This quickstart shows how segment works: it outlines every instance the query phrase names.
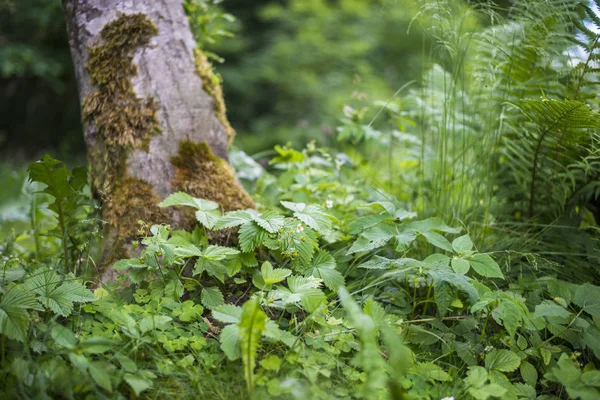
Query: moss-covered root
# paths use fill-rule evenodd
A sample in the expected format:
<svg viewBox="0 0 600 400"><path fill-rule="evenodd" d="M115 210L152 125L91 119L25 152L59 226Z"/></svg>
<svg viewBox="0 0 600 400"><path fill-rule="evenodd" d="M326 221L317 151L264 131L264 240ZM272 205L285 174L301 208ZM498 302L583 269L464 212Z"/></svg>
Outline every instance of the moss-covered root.
<svg viewBox="0 0 600 400"><path fill-rule="evenodd" d="M131 82L131 78L138 74L133 59L134 53L137 48L148 44L152 36L156 35L158 31L154 23L143 14L122 15L117 19L105 25L100 33L101 41L96 45L88 48L89 60L86 65L91 81L98 89L83 101L83 121L93 124L99 136L110 146L114 145L125 148L147 148L151 136L159 133L160 129L156 114L158 106L153 97L138 98Z"/></svg>
<svg viewBox="0 0 600 400"><path fill-rule="evenodd" d="M138 178L124 177L114 187L111 198L107 200L103 206L103 217L107 224L107 229L112 232L114 247L113 254L103 261L105 265L119 258L131 256L127 253L127 245L140 236L139 230L140 226L138 221L143 221L149 225L166 222L168 218L166 211L158 206L161 199L153 190L151 185Z"/></svg>
<svg viewBox="0 0 600 400"><path fill-rule="evenodd" d="M235 135L235 131L230 124L226 116L226 108L223 95L220 76L215 73L212 65L204 53L198 49L194 50L195 57L196 71L202 80L203 88L214 100L214 110L217 118L221 123L225 129L228 139L228 144L232 145Z"/></svg>
<svg viewBox="0 0 600 400"><path fill-rule="evenodd" d="M195 197L215 201L226 211L250 208L255 208L254 202L239 183L231 166L224 160L214 155L207 143L196 143L189 141L180 142L178 154L172 158L172 163L175 168L175 174L172 185L174 191L183 191Z"/></svg>

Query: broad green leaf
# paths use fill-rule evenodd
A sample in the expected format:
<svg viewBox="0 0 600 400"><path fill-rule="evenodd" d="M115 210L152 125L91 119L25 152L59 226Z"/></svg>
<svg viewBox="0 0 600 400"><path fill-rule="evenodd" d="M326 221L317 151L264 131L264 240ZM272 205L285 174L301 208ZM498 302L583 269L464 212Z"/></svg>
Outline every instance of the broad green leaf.
<svg viewBox="0 0 600 400"><path fill-rule="evenodd" d="M220 322L229 324L231 323L236 324L240 321L242 313L242 308L240 307L229 304L223 304L212 309L212 314L213 318Z"/></svg>
<svg viewBox="0 0 600 400"><path fill-rule="evenodd" d="M274 355L270 354L272 355L269 355L259 362L259 363L263 369L270 371L278 371L282 364L281 360L278 356Z"/></svg>
<svg viewBox="0 0 600 400"><path fill-rule="evenodd" d="M459 254L463 254L472 250L473 246L473 244L469 235L468 234L459 237L455 239L452 243L452 247L455 252Z"/></svg>
<svg viewBox="0 0 600 400"><path fill-rule="evenodd" d="M485 355L485 365L486 369L490 370L494 370L502 372L510 372L514 371L520 366L521 360L519 356L513 352L509 350L498 350L494 349Z"/></svg>
<svg viewBox="0 0 600 400"><path fill-rule="evenodd" d="M395 247L396 252L403 252L407 250L410 246L416 239L417 235L416 231L410 230L403 230L400 234L394 235Z"/></svg>
<svg viewBox="0 0 600 400"><path fill-rule="evenodd" d="M152 387L152 381L149 379L131 374L124 374L124 379L134 392L137 397L144 391Z"/></svg>
<svg viewBox="0 0 600 400"><path fill-rule="evenodd" d="M198 210L195 214L197 221L201 223L204 226L209 229L213 229L216 223L219 219L221 215L220 210Z"/></svg>
<svg viewBox="0 0 600 400"><path fill-rule="evenodd" d="M439 366L430 362L420 363L414 368L422 378L443 382L448 382L452 381L452 377Z"/></svg>
<svg viewBox="0 0 600 400"><path fill-rule="evenodd" d="M218 287L206 287L202 289L201 300L203 305L207 308L211 309L218 306L223 305L224 301L223 295Z"/></svg>
<svg viewBox="0 0 600 400"><path fill-rule="evenodd" d="M280 203L286 208L294 212L294 217L295 217L313 229L318 232L323 233L331 229L332 224L331 217L321 206L313 204L308 205L304 203L296 203L284 201Z"/></svg>
<svg viewBox="0 0 600 400"><path fill-rule="evenodd" d="M443 236L437 232L431 231L423 231L425 232L420 232L422 236L424 236L428 242L435 246L444 250L452 252L453 250L451 243Z"/></svg>
<svg viewBox="0 0 600 400"><path fill-rule="evenodd" d="M22 279L26 273L23 269L2 269L0 272L0 293L2 293L2 288L8 283Z"/></svg>
<svg viewBox="0 0 600 400"><path fill-rule="evenodd" d="M169 316L161 315L151 315L143 318L138 322L139 329L141 334L152 331L157 330L166 330L172 327L171 326L170 322L174 319Z"/></svg>
<svg viewBox="0 0 600 400"><path fill-rule="evenodd" d="M455 296L453 295L452 291L452 287L447 282L443 281L437 281L434 285L434 300L437 306L438 314L443 318L446 314L447 311Z"/></svg>
<svg viewBox="0 0 600 400"><path fill-rule="evenodd" d="M70 349L74 349L77 343L77 340L73 332L69 329L61 325L54 325L51 331L51 336L58 345L65 348Z"/></svg>
<svg viewBox="0 0 600 400"><path fill-rule="evenodd" d="M253 219L259 226L265 230L270 233L276 233L280 229L284 227L284 217L278 214L273 212L268 211L261 214L257 214Z"/></svg>
<svg viewBox="0 0 600 400"><path fill-rule="evenodd" d="M570 317L571 313L563 307L549 300L544 300L543 302L535 307L534 317L559 317L566 318Z"/></svg>
<svg viewBox="0 0 600 400"><path fill-rule="evenodd" d="M386 223L378 225L363 232L347 252L347 255L367 251L382 247L393 237L397 234L397 229L394 225Z"/></svg>
<svg viewBox="0 0 600 400"><path fill-rule="evenodd" d="M586 312L591 315L595 317L600 317L600 287L593 285L589 283L585 283L576 290L573 302L580 307Z"/></svg>
<svg viewBox="0 0 600 400"><path fill-rule="evenodd" d="M239 335L240 327L236 324L232 324L224 327L221 331L219 339L221 348L229 360L235 360L239 358L241 350L240 348Z"/></svg>
<svg viewBox="0 0 600 400"><path fill-rule="evenodd" d="M478 388L469 388L468 392L474 399L479 400L486 400L490 398L503 398L507 391L503 386L493 383L495 384L488 384Z"/></svg>
<svg viewBox="0 0 600 400"><path fill-rule="evenodd" d="M470 268L470 264L468 261L461 258L453 258L451 261L451 265L454 272L464 275L468 272Z"/></svg>
<svg viewBox="0 0 600 400"><path fill-rule="evenodd" d="M450 227L443 222L440 218L436 217L432 217L425 220L419 221L413 221L406 224L406 228L415 230L419 232L436 231L447 233L456 234L461 232L461 228L454 228Z"/></svg>
<svg viewBox="0 0 600 400"><path fill-rule="evenodd" d="M223 260L228 257L234 256L240 254L239 250L229 247L210 245L202 252L201 256L206 259L210 260L214 260L218 261Z"/></svg>
<svg viewBox="0 0 600 400"><path fill-rule="evenodd" d="M112 386L110 378L110 374L106 368L106 363L100 362L93 362L89 364L88 369L89 372L94 381L102 388L112 394Z"/></svg>
<svg viewBox="0 0 600 400"><path fill-rule="evenodd" d="M101 354L113 349L120 343L117 341L102 337L91 337L79 343L78 347L83 353L88 354Z"/></svg>
<svg viewBox="0 0 600 400"><path fill-rule="evenodd" d="M472 268L480 275L485 277L494 278L504 278L499 266L488 254L476 254L468 258Z"/></svg>
<svg viewBox="0 0 600 400"><path fill-rule="evenodd" d="M247 253L252 251L258 247L264 240L268 238L268 232L253 221L252 222L246 223L240 228L239 233L239 239L240 245L242 252Z"/></svg>
<svg viewBox="0 0 600 400"><path fill-rule="evenodd" d="M335 259L327 251L319 250L316 254L311 263L311 266L304 271L305 275L311 275L314 277L322 279L326 287L335 292L336 292L339 287L345 285L345 280L343 275L335 269L336 265Z"/></svg>
<svg viewBox="0 0 600 400"><path fill-rule="evenodd" d="M204 308L200 305L195 303L191 300L186 300L177 308L173 309L172 315L175 317L179 317L179 320L183 322L190 322L201 318Z"/></svg>
<svg viewBox="0 0 600 400"><path fill-rule="evenodd" d="M3 334L10 339L17 340L23 342L25 341L27 329L29 321L29 315L25 309L36 308L37 303L33 294L16 285L9 288L2 296L0 300L0 334Z"/></svg>
<svg viewBox="0 0 600 400"><path fill-rule="evenodd" d="M479 296L477 290L471 282L470 278L466 277L465 275L457 274L446 268L447 269L430 269L428 272L434 280L434 291L435 289L435 285L445 282L466 294L471 304L474 304L477 300Z"/></svg>
<svg viewBox="0 0 600 400"><path fill-rule="evenodd" d="M66 281L61 284L60 278L53 270L41 269L26 278L25 285L30 291L39 295L38 300L43 306L64 317L70 315L73 310L73 303L78 303L92 302L97 300L93 293L84 286L74 281Z"/></svg>
<svg viewBox="0 0 600 400"><path fill-rule="evenodd" d="M286 278L291 275L292 271L288 269L278 268L274 269L269 261L265 261L261 267L261 272L262 278L265 284L269 285L281 282Z"/></svg>
<svg viewBox="0 0 600 400"><path fill-rule="evenodd" d="M227 213L217 221L214 228L218 230L233 228L244 224L248 222L253 220L253 215L248 211L243 211L239 210L237 211L232 211Z"/></svg>
<svg viewBox="0 0 600 400"><path fill-rule="evenodd" d="M535 387L537 383L538 378L538 374L536 368L532 364L527 361L523 361L520 367L520 372L523 379L528 385Z"/></svg>
<svg viewBox="0 0 600 400"><path fill-rule="evenodd" d="M386 220L391 221L392 219L391 215L377 214L360 217L354 220L347 225L348 231L351 234L357 234L378 224Z"/></svg>
<svg viewBox="0 0 600 400"><path fill-rule="evenodd" d="M170 195L162 201L159 205L160 207L177 206L188 206L196 208L198 210L205 211L218 210L219 207L218 204L212 201L204 199L195 198L190 195L183 192L177 192Z"/></svg>

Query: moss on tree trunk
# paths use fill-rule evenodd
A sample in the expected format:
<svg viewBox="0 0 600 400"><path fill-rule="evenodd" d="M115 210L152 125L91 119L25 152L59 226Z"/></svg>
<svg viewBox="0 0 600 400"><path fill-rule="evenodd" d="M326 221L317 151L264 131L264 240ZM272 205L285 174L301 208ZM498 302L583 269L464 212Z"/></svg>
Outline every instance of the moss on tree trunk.
<svg viewBox="0 0 600 400"><path fill-rule="evenodd" d="M235 134L226 118L220 79L202 52L196 47L180 0L139 0L135 2L124 2L120 0L63 0L71 49L78 81L85 135L92 172L92 190L102 203L102 213L105 224L106 249L103 264L108 265L118 257L135 256L131 242L141 235L139 220L148 224L163 223L189 227L193 223L193 216L175 208L161 209L156 204L171 193L179 190L218 202L225 211L254 207L253 201L240 185L227 159L227 149Z"/></svg>

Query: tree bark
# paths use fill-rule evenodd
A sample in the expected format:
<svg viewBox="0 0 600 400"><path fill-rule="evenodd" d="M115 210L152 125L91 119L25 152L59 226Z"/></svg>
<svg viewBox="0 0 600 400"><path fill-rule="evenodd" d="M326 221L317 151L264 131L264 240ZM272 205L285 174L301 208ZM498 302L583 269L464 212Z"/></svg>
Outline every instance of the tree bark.
<svg viewBox="0 0 600 400"><path fill-rule="evenodd" d="M70 46L77 79L94 194L102 202L102 215L105 222L105 242L104 265L115 259L133 255L130 244L140 233L140 220L148 224L168 222L178 227L189 226L190 215L183 211L159 209L157 203L171 193L182 190L194 196L217 201L224 211L254 207L252 200L239 184L227 160L228 148L234 133L226 119L219 78L202 52L197 50L181 0L63 0Z"/></svg>

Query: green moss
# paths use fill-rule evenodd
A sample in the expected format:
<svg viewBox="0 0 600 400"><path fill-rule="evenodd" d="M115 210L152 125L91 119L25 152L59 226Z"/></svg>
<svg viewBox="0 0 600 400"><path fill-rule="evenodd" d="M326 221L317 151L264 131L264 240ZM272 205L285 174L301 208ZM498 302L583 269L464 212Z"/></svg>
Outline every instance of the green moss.
<svg viewBox="0 0 600 400"><path fill-rule="evenodd" d="M140 236L138 221L143 221L150 226L153 224L162 223L168 220L168 215L166 211L158 206L161 199L153 190L152 186L140 179L131 177L124 177L113 188L111 197L106 199L103 205L103 214L109 230L116 233L115 238L115 243L120 257L124 255L123 246Z"/></svg>
<svg viewBox="0 0 600 400"><path fill-rule="evenodd" d="M212 65L204 53L197 48L194 50L195 58L196 71L202 80L203 84L203 88L214 100L213 106L217 118L225 128L228 139L228 144L232 145L235 135L235 131L231 126L226 116L226 107L224 101L221 83L221 79L219 75L215 73Z"/></svg>
<svg viewBox="0 0 600 400"><path fill-rule="evenodd" d="M226 211L250 208L255 208L255 204L239 183L231 166L224 160L214 155L207 143L196 143L188 141L180 142L178 155L172 158L172 163L175 168L175 175L172 183L173 191L183 191L195 197L211 200L216 202Z"/></svg>
<svg viewBox="0 0 600 400"><path fill-rule="evenodd" d="M145 15L139 14L123 15L104 26L100 34L101 42L88 48L89 60L86 65L91 81L98 89L83 101L83 117L85 122L92 123L98 134L108 146L118 146L126 149L135 148L147 148L151 136L160 132L156 111L159 107L152 97L138 98L133 89L131 78L138 74L133 59L135 48L147 45L151 37L158 33L156 26Z"/></svg>

